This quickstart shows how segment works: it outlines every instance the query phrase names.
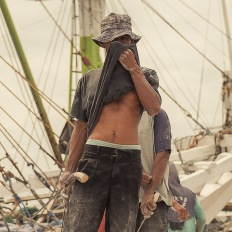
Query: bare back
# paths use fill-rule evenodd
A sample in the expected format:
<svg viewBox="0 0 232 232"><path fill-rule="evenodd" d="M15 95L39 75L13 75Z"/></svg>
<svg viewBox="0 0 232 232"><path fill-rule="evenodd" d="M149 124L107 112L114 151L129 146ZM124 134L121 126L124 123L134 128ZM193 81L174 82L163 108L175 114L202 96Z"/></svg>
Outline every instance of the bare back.
<svg viewBox="0 0 232 232"><path fill-rule="evenodd" d="M141 116L141 106L137 94L134 92L128 92L120 97L120 98L114 101L103 106L103 108L97 124L89 138L96 139L108 142L120 144L127 144L131 145L134 144L138 144L138 126Z"/></svg>

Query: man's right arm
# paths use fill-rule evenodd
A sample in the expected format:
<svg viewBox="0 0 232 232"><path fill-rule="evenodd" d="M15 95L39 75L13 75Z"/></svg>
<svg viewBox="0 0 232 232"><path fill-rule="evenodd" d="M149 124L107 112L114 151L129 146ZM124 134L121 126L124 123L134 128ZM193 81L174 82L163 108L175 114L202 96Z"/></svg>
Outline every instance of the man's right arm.
<svg viewBox="0 0 232 232"><path fill-rule="evenodd" d="M157 93L152 87L150 83L147 80L141 68L137 63L135 56L131 50L127 48L121 55L119 59L119 60L125 69L128 70L130 74L135 87L136 91L137 94L141 104L150 116L154 116L160 111L160 107L161 101L160 97Z"/></svg>
<svg viewBox="0 0 232 232"><path fill-rule="evenodd" d="M65 167L65 172L60 182L60 183L62 187L64 183L68 178L71 174L77 170L78 163L83 153L85 142L86 144L87 134L87 125L85 122L78 120L73 130L70 141L69 148L69 155L68 160Z"/></svg>
<svg viewBox="0 0 232 232"><path fill-rule="evenodd" d="M65 166L65 171L70 172L74 172L76 171L78 162L82 155L87 136L87 125L86 123L79 120L78 120L75 126L71 136L69 148L69 156L66 167Z"/></svg>

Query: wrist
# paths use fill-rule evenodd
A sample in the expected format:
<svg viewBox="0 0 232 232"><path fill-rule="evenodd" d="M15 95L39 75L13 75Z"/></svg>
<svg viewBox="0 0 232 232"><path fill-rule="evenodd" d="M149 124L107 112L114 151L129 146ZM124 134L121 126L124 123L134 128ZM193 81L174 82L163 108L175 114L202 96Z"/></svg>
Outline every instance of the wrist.
<svg viewBox="0 0 232 232"><path fill-rule="evenodd" d="M69 178L69 175L70 177L72 173L68 172L66 172L66 171L62 173L60 177L61 180L63 181Z"/></svg>
<svg viewBox="0 0 232 232"><path fill-rule="evenodd" d="M151 186L149 189L149 186L146 190L146 194L150 194L148 195L153 194L155 193L155 188L154 190Z"/></svg>
<svg viewBox="0 0 232 232"><path fill-rule="evenodd" d="M136 66L129 69L130 74L136 74L140 73L141 75L142 71L141 73L141 69L137 64Z"/></svg>
<svg viewBox="0 0 232 232"><path fill-rule="evenodd" d="M65 170L64 173L67 174L71 174L75 172L76 171L69 170Z"/></svg>
<svg viewBox="0 0 232 232"><path fill-rule="evenodd" d="M69 162L70 161L69 159L67 163L64 170L65 172L74 173L76 170L77 169L76 165L73 165L73 163Z"/></svg>
<svg viewBox="0 0 232 232"><path fill-rule="evenodd" d="M66 170L65 169L64 174L72 173L70 171Z"/></svg>

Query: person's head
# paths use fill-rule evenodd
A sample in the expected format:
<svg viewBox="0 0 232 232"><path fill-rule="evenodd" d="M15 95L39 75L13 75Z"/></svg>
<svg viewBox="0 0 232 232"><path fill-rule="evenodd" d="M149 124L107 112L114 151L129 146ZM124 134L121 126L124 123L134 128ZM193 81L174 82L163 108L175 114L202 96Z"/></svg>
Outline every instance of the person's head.
<svg viewBox="0 0 232 232"><path fill-rule="evenodd" d="M93 38L93 41L98 45L104 48L108 49L110 42L117 41L126 44L137 43L141 38L141 36L139 36L132 32L132 28L131 19L128 15L124 14L121 14L111 13L102 20L101 25L101 33L100 35Z"/></svg>

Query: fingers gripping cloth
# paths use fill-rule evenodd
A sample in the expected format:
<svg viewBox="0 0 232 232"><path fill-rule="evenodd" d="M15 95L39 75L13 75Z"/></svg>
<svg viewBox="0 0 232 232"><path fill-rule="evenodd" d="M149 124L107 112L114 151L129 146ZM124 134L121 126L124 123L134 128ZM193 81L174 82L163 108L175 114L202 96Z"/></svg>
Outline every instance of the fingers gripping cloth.
<svg viewBox="0 0 232 232"><path fill-rule="evenodd" d="M111 43L106 57L100 78L96 91L92 104L89 117L88 124L88 134L89 136L97 124L103 105L103 104L107 103L118 98L117 93L122 94L120 89L124 89L124 91L129 91L134 89L134 85L132 81L131 77L128 71L124 69L118 60L120 56L126 49L130 49L134 54L136 60L139 66L139 58L136 45L135 44L129 45L123 44L118 41Z"/></svg>
<svg viewBox="0 0 232 232"><path fill-rule="evenodd" d="M70 194L72 188L74 183L76 180L82 183L84 183L88 181L89 177L88 175L82 172L76 172L72 174L71 174L69 178L67 179L63 188L63 192L62 190L61 195L63 198L63 202L65 206L68 202L68 201Z"/></svg>
<svg viewBox="0 0 232 232"><path fill-rule="evenodd" d="M137 231L138 232L140 231L144 223L147 218L144 216L144 218L139 227ZM156 203L160 195L159 193L155 193L154 196L154 200L153 198L154 202L155 203Z"/></svg>
<svg viewBox="0 0 232 232"><path fill-rule="evenodd" d="M89 177L88 175L82 172L74 172L76 173L72 173L66 181L63 188L62 189L61 195L63 199L64 209L63 214L63 218L64 218L68 208L69 196L74 183L76 180L82 183L84 183L88 181ZM61 231L63 231L64 225L64 221L63 219Z"/></svg>

